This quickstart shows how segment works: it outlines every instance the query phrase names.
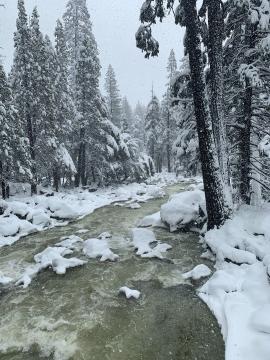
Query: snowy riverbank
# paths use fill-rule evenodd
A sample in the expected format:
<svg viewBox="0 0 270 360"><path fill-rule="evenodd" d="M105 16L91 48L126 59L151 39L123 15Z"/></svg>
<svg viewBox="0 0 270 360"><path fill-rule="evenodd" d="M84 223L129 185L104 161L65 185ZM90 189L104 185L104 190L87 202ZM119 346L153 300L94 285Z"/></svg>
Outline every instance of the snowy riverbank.
<svg viewBox="0 0 270 360"><path fill-rule="evenodd" d="M201 257L214 261L216 270L212 276L203 286L198 289L198 294L209 307L216 317L221 327L222 332L226 347L226 360L269 360L270 348L270 225L270 204L265 204L259 207L243 206L236 211L232 219L227 221L221 228L209 231L200 239L205 251ZM183 192L172 196L167 203L161 207L161 212L149 216L142 220L142 225L148 226L165 225L172 231L179 229L194 228L194 224L199 224L204 217L205 201L203 192L199 184L197 187L190 187L190 191ZM189 277L198 278L210 275L210 271L199 266L183 276L185 278Z"/></svg>
<svg viewBox="0 0 270 360"><path fill-rule="evenodd" d="M232 220L228 220L222 228L207 232L204 241L216 256L216 272L199 290L199 295L208 305L216 317L221 327L226 347L226 360L269 360L270 348L270 285L269 281L270 271L270 205L266 204L260 207L242 206L235 214Z"/></svg>
<svg viewBox="0 0 270 360"><path fill-rule="evenodd" d="M126 185L113 186L99 189L95 192L91 192L81 189L56 193L52 196L38 195L32 197L21 194L17 194L13 196L7 201L0 200L0 206L3 210L3 214L0 217L0 247L11 245L26 235L57 226L62 226L70 221L81 218L90 214L97 209L113 203L128 201L127 207L155 198L161 197L165 194L162 189L164 186L185 180L182 178L176 178L174 174L162 173L151 178L145 183L134 183Z"/></svg>

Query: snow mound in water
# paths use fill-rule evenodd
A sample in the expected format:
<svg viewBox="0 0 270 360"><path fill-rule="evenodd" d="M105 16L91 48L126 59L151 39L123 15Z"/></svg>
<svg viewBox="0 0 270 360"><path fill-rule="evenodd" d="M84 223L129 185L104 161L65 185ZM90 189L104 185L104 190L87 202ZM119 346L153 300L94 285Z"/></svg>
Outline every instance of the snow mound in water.
<svg viewBox="0 0 270 360"><path fill-rule="evenodd" d="M52 267L53 271L60 275L61 274L65 274L67 269L83 265L87 262L76 258L65 259L64 256L72 253L73 251L65 247L48 247L43 251L35 255L34 259L36 263L35 265L31 265L27 267L25 271L22 275L20 279L16 283L16 285L22 285L24 289L30 285L34 277L40 272L48 267Z"/></svg>
<svg viewBox="0 0 270 360"><path fill-rule="evenodd" d="M112 235L108 232L105 232L101 233L98 237L98 239L108 239L112 238Z"/></svg>
<svg viewBox="0 0 270 360"><path fill-rule="evenodd" d="M133 245L136 250L136 254L144 258L155 258L164 259L164 256L162 254L166 253L166 251L172 248L170 245L163 243L159 243L156 239L155 235L152 230L146 229L134 228L133 230L132 228ZM158 243L153 249L150 245L154 243Z"/></svg>
<svg viewBox="0 0 270 360"><path fill-rule="evenodd" d="M132 203L128 205L125 207L132 209L137 210L135 209L140 209L141 207L142 206L138 203Z"/></svg>
<svg viewBox="0 0 270 360"><path fill-rule="evenodd" d="M7 285L12 282L13 282L13 279L4 275L0 272L0 285Z"/></svg>
<svg viewBox="0 0 270 360"><path fill-rule="evenodd" d="M75 235L70 235L69 237L65 238L60 242L54 245L58 247L63 247L69 249L74 250L78 248L78 244L83 243L83 240L79 237Z"/></svg>
<svg viewBox="0 0 270 360"><path fill-rule="evenodd" d="M157 242L156 238L152 230L135 228L132 231L133 241L133 245L137 251L136 252L137 255L142 255L146 253L148 253L152 251L152 249L149 244L155 243Z"/></svg>
<svg viewBox="0 0 270 360"><path fill-rule="evenodd" d="M166 227L166 226L162 221L160 215L160 210L159 212L149 215L145 217L141 220L138 222L138 226L141 227L152 227L150 226L157 227Z"/></svg>
<svg viewBox="0 0 270 360"><path fill-rule="evenodd" d="M197 280L204 277L209 277L207 276L211 275L211 271L208 266L204 265L205 264L201 264L197 266L192 270L182 275L184 279L187 279L192 278L193 280Z"/></svg>
<svg viewBox="0 0 270 360"><path fill-rule="evenodd" d="M199 190L192 191L187 191L171 196L169 201L161 207L161 220L170 227L170 231L172 232L190 225L200 220L202 216L204 217L206 213L205 206L205 195L203 191Z"/></svg>
<svg viewBox="0 0 270 360"><path fill-rule="evenodd" d="M119 293L121 294L121 293L125 295L127 299L133 298L138 299L139 299L140 295L141 295L140 291L136 290L133 290L125 286L119 289Z"/></svg>
<svg viewBox="0 0 270 360"><path fill-rule="evenodd" d="M100 261L103 262L108 260L111 261L116 261L119 257L118 255L113 253L110 249L107 242L104 238L102 239L98 239L92 238L94 239L89 239L84 242L83 251L84 254L90 258L100 258Z"/></svg>

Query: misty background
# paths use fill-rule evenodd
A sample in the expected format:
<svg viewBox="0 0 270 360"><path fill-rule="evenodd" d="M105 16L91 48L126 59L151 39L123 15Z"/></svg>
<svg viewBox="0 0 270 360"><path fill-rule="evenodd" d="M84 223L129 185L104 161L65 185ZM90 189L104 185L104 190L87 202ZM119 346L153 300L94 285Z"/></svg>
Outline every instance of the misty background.
<svg viewBox="0 0 270 360"><path fill-rule="evenodd" d="M184 30L174 24L174 20L172 16L168 18L161 24L157 24L154 28L154 36L160 43L160 53L158 58L145 59L140 50L136 48L135 34L139 26L139 13L143 0L86 0L93 25L93 29L98 45L102 69L102 79L101 89L104 90L104 76L110 62L115 71L122 96L126 96L133 106L139 101L146 103L150 100L152 84L153 81L155 94L160 98L165 91L166 77L166 68L170 50L174 48L178 63L183 54L183 38ZM16 28L17 6L17 0L2 0L6 8L0 8L0 53L3 57L2 61L7 72L9 72L12 62L14 50L13 45L13 34ZM25 0L25 4L30 17L34 5L39 9L41 30L49 35L52 40L54 39L54 30L57 19L62 17L68 0Z"/></svg>

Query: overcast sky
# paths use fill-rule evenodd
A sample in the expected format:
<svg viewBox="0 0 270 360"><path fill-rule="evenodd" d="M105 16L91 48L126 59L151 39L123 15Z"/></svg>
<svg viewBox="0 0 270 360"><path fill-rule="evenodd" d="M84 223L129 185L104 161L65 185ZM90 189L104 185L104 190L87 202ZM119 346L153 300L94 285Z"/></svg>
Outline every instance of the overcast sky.
<svg viewBox="0 0 270 360"><path fill-rule="evenodd" d="M155 92L160 98L164 92L166 81L166 69L167 61L171 48L174 48L177 56L178 63L183 54L183 29L175 25L172 18L168 19L161 24L156 25L154 29L154 36L160 41L160 54L158 58L153 58L146 60L140 50L136 48L135 41L135 33L139 25L139 10L143 0L87 0L93 26L94 33L98 43L103 76L101 86L102 92L104 89L103 82L104 74L109 64L114 67L122 96L126 96L134 106L138 100L146 104L149 100L153 80ZM15 30L17 11L17 0L1 0L5 5L5 9L0 8L0 39L1 53L4 57L3 62L7 71L9 71L12 61L13 55L13 34ZM27 11L30 13L35 5L37 6L41 17L40 20L42 31L53 37L54 29L57 18L61 18L65 10L67 0L25 0Z"/></svg>

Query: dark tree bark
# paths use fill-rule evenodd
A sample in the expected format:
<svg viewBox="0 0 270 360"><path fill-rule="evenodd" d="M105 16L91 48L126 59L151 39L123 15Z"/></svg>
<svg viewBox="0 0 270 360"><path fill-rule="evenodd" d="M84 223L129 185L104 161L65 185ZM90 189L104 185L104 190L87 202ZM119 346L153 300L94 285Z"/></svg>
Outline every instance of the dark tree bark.
<svg viewBox="0 0 270 360"><path fill-rule="evenodd" d="M251 173L251 130L252 110L252 106L253 90L251 85L249 79L246 79L245 89L244 92L243 117L242 124L243 126L240 131L240 195L242 203L250 204L251 196L250 171ZM256 26L250 24L246 26L246 44L250 49L255 48L256 42ZM250 64L254 61L254 56L249 55L247 59L247 63Z"/></svg>
<svg viewBox="0 0 270 360"><path fill-rule="evenodd" d="M210 107L212 122L214 137L222 176L224 181L228 188L227 193L229 194L230 181L229 181L227 137L224 110L224 89L223 66L223 44L222 46L224 27L223 10L221 0L207 0L208 12L208 17L209 37L208 41L209 49L208 49L210 68L210 86L211 90Z"/></svg>
<svg viewBox="0 0 270 360"><path fill-rule="evenodd" d="M183 0L182 6L184 7L186 32L186 45L188 50L191 73L192 87L197 129L199 141L199 145L203 176L208 217L208 229L221 226L230 215L231 211L230 207L228 203L224 189L224 184L219 166L218 158L213 135L212 124L209 107L207 101L205 81L203 71L203 63L200 40L196 6L196 0Z"/></svg>
<svg viewBox="0 0 270 360"><path fill-rule="evenodd" d="M60 180L59 173L57 167L56 167L53 173L53 180L54 184L53 185L56 192L59 192L59 184Z"/></svg>
<svg viewBox="0 0 270 360"><path fill-rule="evenodd" d="M81 128L80 133L80 141L78 155L78 160L77 173L75 177L75 187L79 187L82 182L83 172L85 172L85 153L84 155L85 149L85 143L84 145L85 137L85 129L83 128Z"/></svg>

